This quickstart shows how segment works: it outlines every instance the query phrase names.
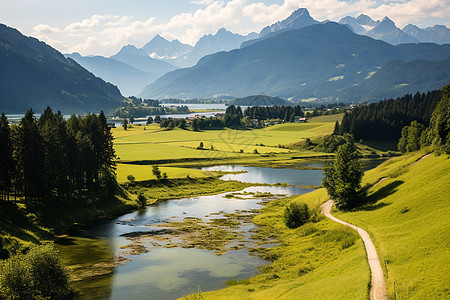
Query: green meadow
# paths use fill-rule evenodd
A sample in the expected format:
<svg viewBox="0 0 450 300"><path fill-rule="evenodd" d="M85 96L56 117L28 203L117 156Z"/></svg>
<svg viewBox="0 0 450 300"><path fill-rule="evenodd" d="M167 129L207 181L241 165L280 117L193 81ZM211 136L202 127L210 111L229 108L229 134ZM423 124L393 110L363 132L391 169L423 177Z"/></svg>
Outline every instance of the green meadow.
<svg viewBox="0 0 450 300"><path fill-rule="evenodd" d="M389 160L373 170L367 172L364 178L365 183L374 184L368 197L368 204L361 209L353 212L341 213L334 212L337 217L357 225L367 230L371 234L384 268L388 290L390 297L398 299L443 299L449 296L450 252L450 225L449 221L450 205L450 160L448 155L436 156L432 155L419 160L426 152L418 152Z"/></svg>
<svg viewBox="0 0 450 300"><path fill-rule="evenodd" d="M115 148L120 161L124 162L135 161L160 161L190 159L208 159L219 158L248 157L254 154L255 149L261 154L276 153L288 153L294 150L280 148L307 138L312 138L324 135L332 132L336 118L342 118L342 114L338 116L329 116L313 119L308 123L295 123L280 124L260 129L238 130L229 129L217 130L209 130L196 132L191 130L185 129L162 130L156 123L148 126L134 126L125 131L122 127L113 129L115 140ZM198 150L201 141L204 145L203 150Z"/></svg>
<svg viewBox="0 0 450 300"><path fill-rule="evenodd" d="M222 290L200 293L206 299L351 299L368 299L368 283L370 279L370 271L367 262L363 244L355 232L341 225L319 216L317 222L311 222L296 229L290 229L285 226L283 215L285 207L292 201L305 202L313 210L318 208L318 204L328 199L325 189L321 189L298 197L287 198L270 201L253 220L258 226L257 238L262 240L261 244L278 242L278 246L270 248L260 247L249 250L273 263L260 267L260 273L252 278L238 281L234 280L228 282L229 287ZM186 298L198 299L198 295L191 295Z"/></svg>
<svg viewBox="0 0 450 300"><path fill-rule="evenodd" d="M450 212L450 160L448 155L434 156L434 154L422 159L426 152L417 152L411 154L390 159L376 168L365 173L363 183L372 185L365 205L355 210L345 212L334 210L333 213L336 217L361 227L368 231L377 249L384 271L390 299L443 299L449 296L450 244L448 216ZM304 195L269 202L254 221L259 227L257 238L270 237L269 243L278 242L276 247L255 249L262 257L272 261L272 264L262 267L259 274L249 279L229 282L230 287L217 291L200 293L207 298L218 299L266 299L270 298L285 299L301 298L306 299L368 299L370 284L370 272L362 241L356 233L327 219L321 219L316 223L309 223L296 229L288 229L283 222L283 213L286 206L290 201L301 201L307 203L312 210L330 198L324 188Z"/></svg>

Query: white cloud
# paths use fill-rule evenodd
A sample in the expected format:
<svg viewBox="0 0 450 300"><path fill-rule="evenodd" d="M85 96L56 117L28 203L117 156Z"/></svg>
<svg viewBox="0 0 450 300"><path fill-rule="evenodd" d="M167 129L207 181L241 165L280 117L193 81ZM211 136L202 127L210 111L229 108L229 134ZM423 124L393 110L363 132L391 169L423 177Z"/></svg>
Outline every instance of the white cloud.
<svg viewBox="0 0 450 300"><path fill-rule="evenodd" d="M66 31L73 32L84 30L88 30L93 29L99 26L100 25L100 21L108 18L112 18L112 16L93 15L90 19L85 19L80 22L77 22L69 24L64 30Z"/></svg>
<svg viewBox="0 0 450 300"><path fill-rule="evenodd" d="M275 4L268 5L259 0L233 0L225 1L203 0L190 1L196 4L206 6L191 12L181 13L171 17L167 22L157 23L154 17L144 20L136 20L131 16L109 15L94 15L89 18L69 24L63 28L57 28L44 24L40 24L34 27L34 33L37 37L41 36L49 43L62 51L78 51L85 55L90 54L112 55L124 45L131 44L141 47L157 34L194 45L202 35L216 33L219 28L224 27L231 31L242 34L247 34L252 31L259 31L265 26L286 18L296 9L304 7L308 9L312 17L320 21L328 19L336 21L347 15L356 16L362 13L366 14L375 19L380 19L387 15L400 27L410 23L421 25L420 21L432 17L449 26L450 5L447 0L404 0L396 1L374 0L357 0L349 2L344 0L285 0L281 5Z"/></svg>
<svg viewBox="0 0 450 300"><path fill-rule="evenodd" d="M33 27L34 32L37 34L53 33L57 33L62 31L58 28L52 27L48 25L44 24L40 24Z"/></svg>

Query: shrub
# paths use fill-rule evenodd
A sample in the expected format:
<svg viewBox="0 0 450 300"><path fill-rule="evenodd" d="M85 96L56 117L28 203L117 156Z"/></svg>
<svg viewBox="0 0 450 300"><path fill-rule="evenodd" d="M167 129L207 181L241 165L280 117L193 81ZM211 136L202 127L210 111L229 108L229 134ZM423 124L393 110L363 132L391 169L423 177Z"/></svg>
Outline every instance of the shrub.
<svg viewBox="0 0 450 300"><path fill-rule="evenodd" d="M26 255L17 255L3 262L0 266L0 299L72 299L75 294L68 281L69 277L67 271L60 261L55 248L49 245L33 247Z"/></svg>
<svg viewBox="0 0 450 300"><path fill-rule="evenodd" d="M127 180L131 183L129 184L134 184L135 180L135 177L134 176L130 174L131 175L127 175Z"/></svg>
<svg viewBox="0 0 450 300"><path fill-rule="evenodd" d="M310 218L310 212L308 207L306 203L302 203L292 202L285 208L284 219L285 223L288 228L294 229L301 226L307 222Z"/></svg>
<svg viewBox="0 0 450 300"><path fill-rule="evenodd" d="M161 173L161 171L160 171L158 166L156 165L154 166L152 166L152 171L153 175L157 178L158 181L162 178Z"/></svg>
<svg viewBox="0 0 450 300"><path fill-rule="evenodd" d="M137 198L137 203L139 208L144 208L146 206L147 202L147 200L145 196L141 193L140 193Z"/></svg>

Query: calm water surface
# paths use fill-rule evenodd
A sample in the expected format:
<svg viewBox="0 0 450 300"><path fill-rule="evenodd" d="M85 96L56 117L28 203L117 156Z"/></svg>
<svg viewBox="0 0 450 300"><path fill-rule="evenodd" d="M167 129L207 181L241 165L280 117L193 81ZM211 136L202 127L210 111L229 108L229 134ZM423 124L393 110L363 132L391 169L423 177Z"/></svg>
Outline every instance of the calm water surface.
<svg viewBox="0 0 450 300"><path fill-rule="evenodd" d="M247 249L231 250L220 256L209 250L161 247L152 249L148 253L127 256L131 261L115 268L113 274L104 276L77 284L83 294L82 299L175 299L198 289L204 291L222 288L226 280L247 278L255 275L259 267L267 262L249 254ZM213 218L223 218L224 214L261 208L260 199L236 199L224 197L226 193L216 195L195 197L164 201L146 209L126 214L113 220L103 222L69 238L65 244L58 246L63 260L70 265L90 266L97 263L107 262L121 255L121 247L131 242L120 235L125 233L155 230L167 220L181 220L187 216L200 218L206 222ZM297 185L320 185L321 177L321 170L288 170L246 167L240 167L237 169L247 171L257 182L266 183L287 182ZM312 191L312 189L276 186L248 187L240 192L269 192L273 194L298 195ZM245 239L238 242L250 247L254 245L250 238L252 225L243 225L237 230L244 233ZM224 168L236 168L220 166Z"/></svg>
<svg viewBox="0 0 450 300"><path fill-rule="evenodd" d="M276 169L260 167L247 167L236 165L228 165L224 166L203 167L202 170L209 171L243 172L247 173L227 174L220 178L223 180L234 180L251 183L269 183L267 184L285 183L290 185L303 186L318 186L321 184L322 170L298 169ZM322 167L322 163L312 163L310 164L305 164L306 167Z"/></svg>

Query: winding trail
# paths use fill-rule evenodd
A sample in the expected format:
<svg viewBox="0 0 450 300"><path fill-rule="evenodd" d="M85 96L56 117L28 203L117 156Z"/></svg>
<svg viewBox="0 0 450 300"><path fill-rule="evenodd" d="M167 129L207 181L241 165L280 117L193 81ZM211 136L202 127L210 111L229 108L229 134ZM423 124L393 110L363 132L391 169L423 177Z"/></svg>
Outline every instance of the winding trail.
<svg viewBox="0 0 450 300"><path fill-rule="evenodd" d="M354 225L347 223L332 216L330 212L333 205L333 200L330 200L321 205L323 215L334 221L350 227L351 228L357 231L363 240L365 247L369 264L371 271L371 283L370 300L387 300L387 294L386 285L382 269L378 257L375 246L371 240L369 234L364 230Z"/></svg>

